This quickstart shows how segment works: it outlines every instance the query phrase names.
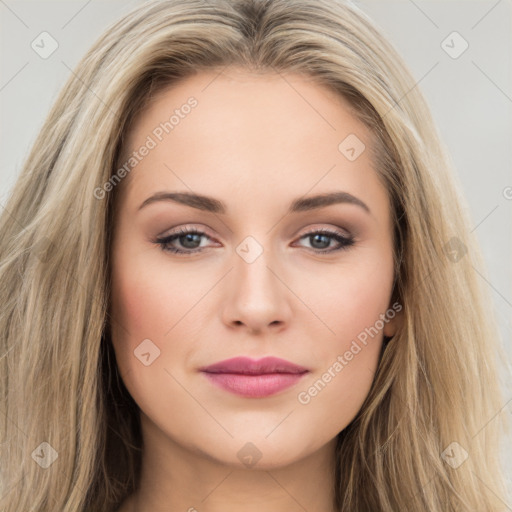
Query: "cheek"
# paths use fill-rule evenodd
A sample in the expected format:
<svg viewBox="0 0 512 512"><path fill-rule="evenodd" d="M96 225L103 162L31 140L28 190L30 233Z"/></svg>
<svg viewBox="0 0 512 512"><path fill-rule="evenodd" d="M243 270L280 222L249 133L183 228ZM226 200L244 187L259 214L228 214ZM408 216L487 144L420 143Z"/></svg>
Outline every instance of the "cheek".
<svg viewBox="0 0 512 512"><path fill-rule="evenodd" d="M322 338L325 342L315 345L323 356L332 355L334 351L347 351L352 341L359 338L363 342L366 333L370 339L379 339L374 330L382 331L383 326L380 315L385 314L389 307L393 281L393 263L391 251L369 251L361 257L347 259L343 264L314 272L315 276L310 278L299 287L301 295L321 322L314 322L322 327ZM368 335L369 330L374 336Z"/></svg>
<svg viewBox="0 0 512 512"><path fill-rule="evenodd" d="M319 418L334 431L344 428L358 412L370 389L379 360L383 337L384 319L394 318L394 311L387 317L393 279L393 263L391 251L387 252L381 250L372 252L345 267L341 266L329 272L328 276L317 276L319 282L328 284L315 288L316 292L309 294L314 311L322 312L321 320L329 329L323 327L321 342L315 344L314 354L317 362L314 373L301 387L297 396L298 402L314 416Z"/></svg>
<svg viewBox="0 0 512 512"><path fill-rule="evenodd" d="M148 263L148 251L126 250L122 254L119 249L113 260L112 283L112 341L118 366L124 383L130 394L144 413L151 417L156 417L160 414L172 415L172 411L165 409L168 405L166 401L162 402L162 394L154 390L166 390L173 396L181 397L179 387L169 374L169 361L183 361L185 357L183 344L168 342L178 335L182 323L180 321L190 307L189 302L197 299L198 291L193 288L185 286L186 276L176 271L171 281L166 275L166 270L154 262ZM174 406L186 406L185 398L182 405L176 398L171 401ZM175 375L180 381L181 375ZM125 243L124 249L130 245Z"/></svg>
<svg viewBox="0 0 512 512"><path fill-rule="evenodd" d="M181 269L170 269L165 257L160 258L156 250L131 247L128 241L124 243L119 243L113 258L112 283L112 341L119 369L129 391L140 405L141 392L172 386L174 382L166 371L172 370L177 379L186 371L187 364L195 348L195 332L202 324L203 307L197 307L201 299L212 285L212 276L200 275L184 265ZM151 396L149 401L145 398L142 402L151 402Z"/></svg>
<svg viewBox="0 0 512 512"><path fill-rule="evenodd" d="M161 351L165 333L169 331L177 320L176 295L180 288L178 283L173 282L171 287L159 269L145 262L143 253L132 250L121 252L121 248L127 248L129 244L119 244L119 248L114 252L112 278L112 341L116 354L116 358L122 372L135 371L135 375L141 371L141 362L137 357L139 349L145 346L150 349L152 359Z"/></svg>
<svg viewBox="0 0 512 512"><path fill-rule="evenodd" d="M174 327L204 292L205 285L185 269L173 270L171 277L169 266L165 264L165 258L160 259L150 258L147 250L137 253L133 252L130 256L116 258L113 272L112 301L112 311L117 322L125 328L124 337L128 336L133 342L147 338L163 341Z"/></svg>

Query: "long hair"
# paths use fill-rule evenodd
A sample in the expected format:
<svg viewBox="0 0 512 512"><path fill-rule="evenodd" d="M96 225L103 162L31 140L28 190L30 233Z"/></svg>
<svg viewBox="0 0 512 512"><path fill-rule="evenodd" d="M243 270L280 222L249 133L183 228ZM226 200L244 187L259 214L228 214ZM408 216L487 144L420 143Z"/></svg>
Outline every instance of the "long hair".
<svg viewBox="0 0 512 512"><path fill-rule="evenodd" d="M498 331L477 271L484 275L482 258L469 228L469 212L422 94L401 58L366 15L343 0L163 0L146 2L109 27L77 65L53 106L30 152L0 220L0 366L1 453L0 508L4 511L112 511L137 488L143 446L137 407L120 378L110 340L110 245L117 188L111 178L117 173L127 131L153 94L195 73L233 65L268 73L301 73L347 98L356 116L370 129L375 168L390 197L394 227L396 282L393 295L403 306L403 324L382 353L372 388L356 418L338 436L335 478L337 511L394 512L502 511L504 490L498 456L499 418L494 418L502 406L494 359L499 350Z"/></svg>

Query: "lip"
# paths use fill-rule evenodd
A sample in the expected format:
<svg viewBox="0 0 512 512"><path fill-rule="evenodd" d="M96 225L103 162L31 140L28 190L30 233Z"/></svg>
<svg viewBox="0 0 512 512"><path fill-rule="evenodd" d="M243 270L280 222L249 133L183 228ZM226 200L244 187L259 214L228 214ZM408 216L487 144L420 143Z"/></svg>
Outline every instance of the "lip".
<svg viewBox="0 0 512 512"><path fill-rule="evenodd" d="M308 369L280 358L272 357L266 357L256 360L246 357L237 357L226 360L199 369L213 384L223 389L242 396L257 398L273 395L290 387L297 383L305 374L309 373Z"/></svg>

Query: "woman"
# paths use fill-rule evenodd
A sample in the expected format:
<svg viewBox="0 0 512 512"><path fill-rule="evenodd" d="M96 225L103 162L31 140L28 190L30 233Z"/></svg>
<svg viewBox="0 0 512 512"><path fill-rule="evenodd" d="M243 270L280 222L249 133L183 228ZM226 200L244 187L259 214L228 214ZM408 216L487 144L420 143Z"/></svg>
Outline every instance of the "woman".
<svg viewBox="0 0 512 512"><path fill-rule="evenodd" d="M0 223L2 317L2 510L131 511L181 510L442 511L506 510L497 454L497 413L502 406L493 363L497 333L473 268L482 265L427 106L399 56L365 16L349 4L336 1L300 0L171 1L148 1L108 29L79 64L44 124Z"/></svg>

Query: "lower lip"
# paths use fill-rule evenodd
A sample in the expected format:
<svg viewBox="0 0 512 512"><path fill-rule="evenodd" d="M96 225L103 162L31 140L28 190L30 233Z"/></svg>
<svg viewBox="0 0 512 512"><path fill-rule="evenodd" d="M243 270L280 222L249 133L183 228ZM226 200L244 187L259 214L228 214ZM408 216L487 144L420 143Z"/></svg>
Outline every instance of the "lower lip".
<svg viewBox="0 0 512 512"><path fill-rule="evenodd" d="M296 384L306 373L296 374L282 373L253 375L221 373L212 373L204 372L208 379L214 384L222 388L235 394L247 397L258 398L269 396L275 394Z"/></svg>

